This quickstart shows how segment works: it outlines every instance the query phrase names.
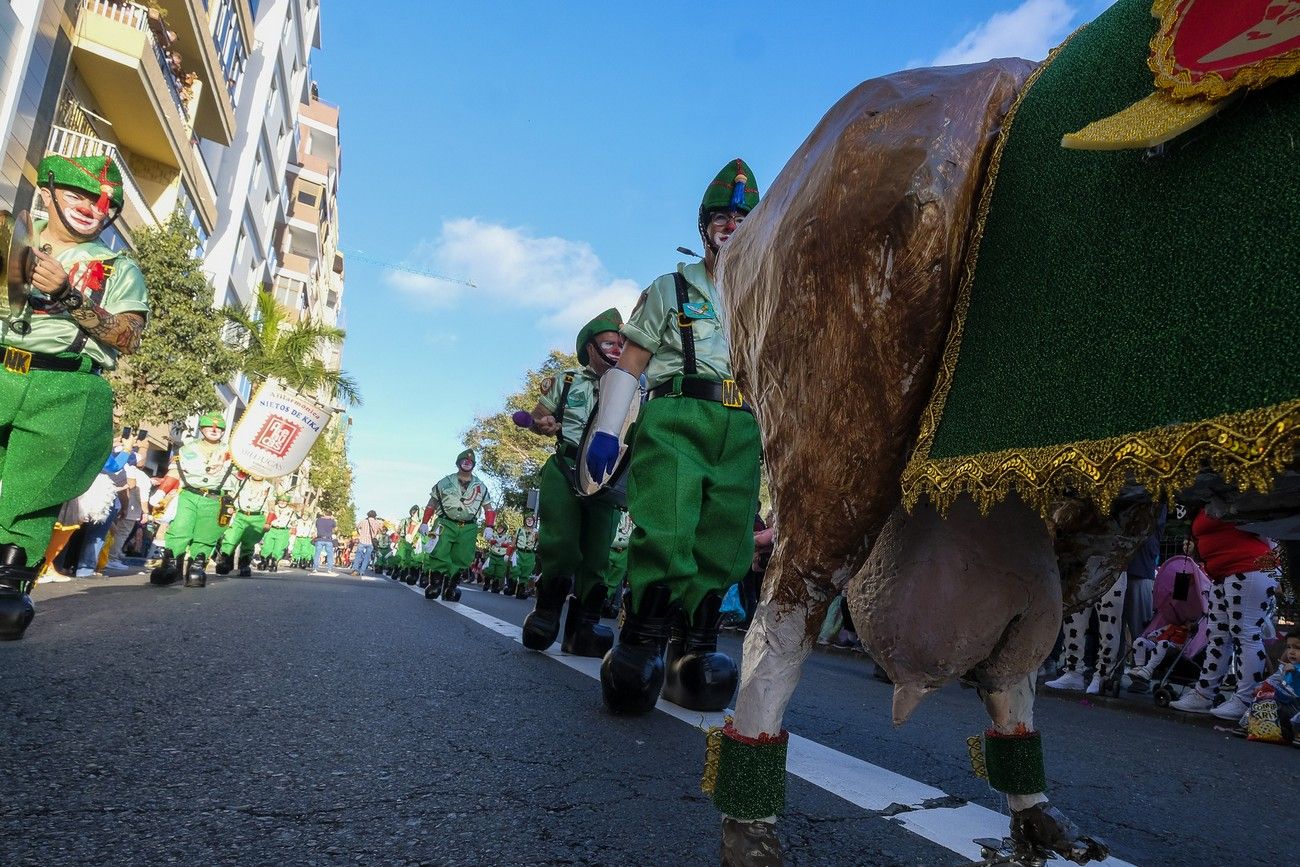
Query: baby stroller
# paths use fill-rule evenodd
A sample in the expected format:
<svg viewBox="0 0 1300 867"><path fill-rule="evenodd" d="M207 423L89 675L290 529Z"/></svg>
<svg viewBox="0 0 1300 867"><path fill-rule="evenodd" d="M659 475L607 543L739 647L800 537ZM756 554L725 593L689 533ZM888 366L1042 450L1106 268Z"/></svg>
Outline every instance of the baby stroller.
<svg viewBox="0 0 1300 867"><path fill-rule="evenodd" d="M1164 562L1156 573L1153 589L1154 617L1143 632L1143 637L1153 640L1168 627L1184 626L1187 630L1187 639L1176 653L1167 654L1152 671L1153 696L1157 706L1166 707L1181 694L1181 690L1197 682L1208 638L1208 618L1207 603L1210 586L1210 579L1193 559L1184 555L1177 555Z"/></svg>

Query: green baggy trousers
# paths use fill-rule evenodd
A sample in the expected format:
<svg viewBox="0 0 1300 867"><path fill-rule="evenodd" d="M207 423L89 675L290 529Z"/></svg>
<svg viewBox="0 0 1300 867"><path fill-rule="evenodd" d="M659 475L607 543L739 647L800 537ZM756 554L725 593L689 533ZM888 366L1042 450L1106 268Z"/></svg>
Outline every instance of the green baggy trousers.
<svg viewBox="0 0 1300 867"><path fill-rule="evenodd" d="M629 509L636 524L628 550L628 579L634 610L648 584L664 582L689 617L709 591L723 592L747 573L753 556L753 519L757 509L761 450L759 429L752 414L717 403L683 396L668 396L649 401L642 412L634 439L628 487Z"/></svg>
<svg viewBox="0 0 1300 867"><path fill-rule="evenodd" d="M217 494L205 496L183 488L179 495L176 516L168 527L165 539L166 548L177 558L188 550L191 556L210 557L224 530L218 523L220 512L220 500Z"/></svg>
<svg viewBox="0 0 1300 867"><path fill-rule="evenodd" d="M266 532L262 540L262 552L264 557L271 561L277 561L283 557L288 547L289 537L289 531L287 527L271 527Z"/></svg>
<svg viewBox="0 0 1300 867"><path fill-rule="evenodd" d="M112 389L102 377L90 373L34 370L22 375L0 366L0 544L17 544L25 551L27 566L34 568L43 560L61 504L87 492L112 448Z"/></svg>
<svg viewBox="0 0 1300 867"><path fill-rule="evenodd" d="M568 459L553 454L545 463L540 473L538 556L541 566L540 586L549 586L551 582L573 578L573 593L583 600L593 587L602 583L610 547L618 524L618 511L613 507L589 498L581 498L576 495L558 462Z"/></svg>
<svg viewBox="0 0 1300 867"><path fill-rule="evenodd" d="M241 549L241 557L253 557L255 545L263 539L266 513L249 513L237 511L223 534L221 541L221 552L228 555L233 553L237 546Z"/></svg>
<svg viewBox="0 0 1300 867"><path fill-rule="evenodd" d="M448 576L454 576L469 569L473 562L479 528L475 522L459 523L440 515L436 520L441 530L439 538L431 559L429 568L432 573Z"/></svg>

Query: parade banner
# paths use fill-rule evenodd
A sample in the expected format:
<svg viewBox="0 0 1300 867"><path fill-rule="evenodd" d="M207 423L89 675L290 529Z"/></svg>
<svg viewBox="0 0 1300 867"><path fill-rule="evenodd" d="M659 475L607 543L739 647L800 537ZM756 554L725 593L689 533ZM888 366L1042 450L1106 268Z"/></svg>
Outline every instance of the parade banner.
<svg viewBox="0 0 1300 867"><path fill-rule="evenodd" d="M288 387L278 379L267 379L252 396L247 408L236 424L230 438L229 449L235 466L244 473L261 478L274 478L289 475L297 470L333 414L333 410Z"/></svg>

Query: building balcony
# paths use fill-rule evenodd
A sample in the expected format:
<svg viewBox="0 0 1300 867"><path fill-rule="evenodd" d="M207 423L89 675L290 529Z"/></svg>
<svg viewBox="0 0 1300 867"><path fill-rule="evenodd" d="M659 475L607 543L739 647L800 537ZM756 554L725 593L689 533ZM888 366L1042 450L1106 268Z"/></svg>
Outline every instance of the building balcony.
<svg viewBox="0 0 1300 867"><path fill-rule="evenodd" d="M181 89L149 27L149 10L136 4L106 0L84 0L73 41L73 60L102 114L110 121L121 149L182 173L195 193L197 209L208 228L216 223L215 189L196 150ZM196 99L203 88L197 82L189 99Z"/></svg>
<svg viewBox="0 0 1300 867"><path fill-rule="evenodd" d="M194 130L200 135L223 145L229 145L234 137L236 126L232 85L228 85L212 34L212 26L205 8L208 4L189 0L157 0L157 6L166 12L164 20L166 29L176 34L175 48L195 69L201 79L210 85L200 94L194 115Z"/></svg>
<svg viewBox="0 0 1300 867"><path fill-rule="evenodd" d="M307 283L313 280L316 269L315 261L311 258L287 250L282 253L279 269L279 275L295 278Z"/></svg>
<svg viewBox="0 0 1300 867"><path fill-rule="evenodd" d="M158 221L132 173L116 147L112 144L88 135L82 134L60 126L53 125L47 151L69 157L93 155L109 155L122 173L124 205L122 220L128 231L145 226L158 226Z"/></svg>

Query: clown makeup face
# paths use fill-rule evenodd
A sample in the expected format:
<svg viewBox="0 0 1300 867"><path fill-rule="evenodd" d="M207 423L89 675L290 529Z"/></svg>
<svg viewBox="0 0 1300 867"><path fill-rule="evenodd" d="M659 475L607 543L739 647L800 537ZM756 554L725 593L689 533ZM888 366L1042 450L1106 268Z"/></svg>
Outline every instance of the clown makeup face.
<svg viewBox="0 0 1300 867"><path fill-rule="evenodd" d="M589 343L590 349L595 351L589 351L590 366L598 375L602 375L609 369L617 364L625 344L625 338L617 331L606 331L596 334Z"/></svg>
<svg viewBox="0 0 1300 867"><path fill-rule="evenodd" d="M458 469L463 472L471 472L475 466L474 458L468 457L458 462Z"/></svg>
<svg viewBox="0 0 1300 867"><path fill-rule="evenodd" d="M719 249L727 242L736 229L744 221L746 214L736 211L714 211L710 215L706 228L711 243Z"/></svg>
<svg viewBox="0 0 1300 867"><path fill-rule="evenodd" d="M200 434L205 442L212 443L217 443L221 441L224 432L221 427L214 425L210 425L205 427L200 428Z"/></svg>
<svg viewBox="0 0 1300 867"><path fill-rule="evenodd" d="M51 226L59 224L56 230L61 229L69 235L70 240L80 237L93 237L99 234L110 216L110 212L99 211L96 206L97 197L79 189L56 186L54 194L57 198L58 209L53 207L49 190L46 186L39 189L47 211L56 218L51 220ZM60 213L62 219L57 218Z"/></svg>

